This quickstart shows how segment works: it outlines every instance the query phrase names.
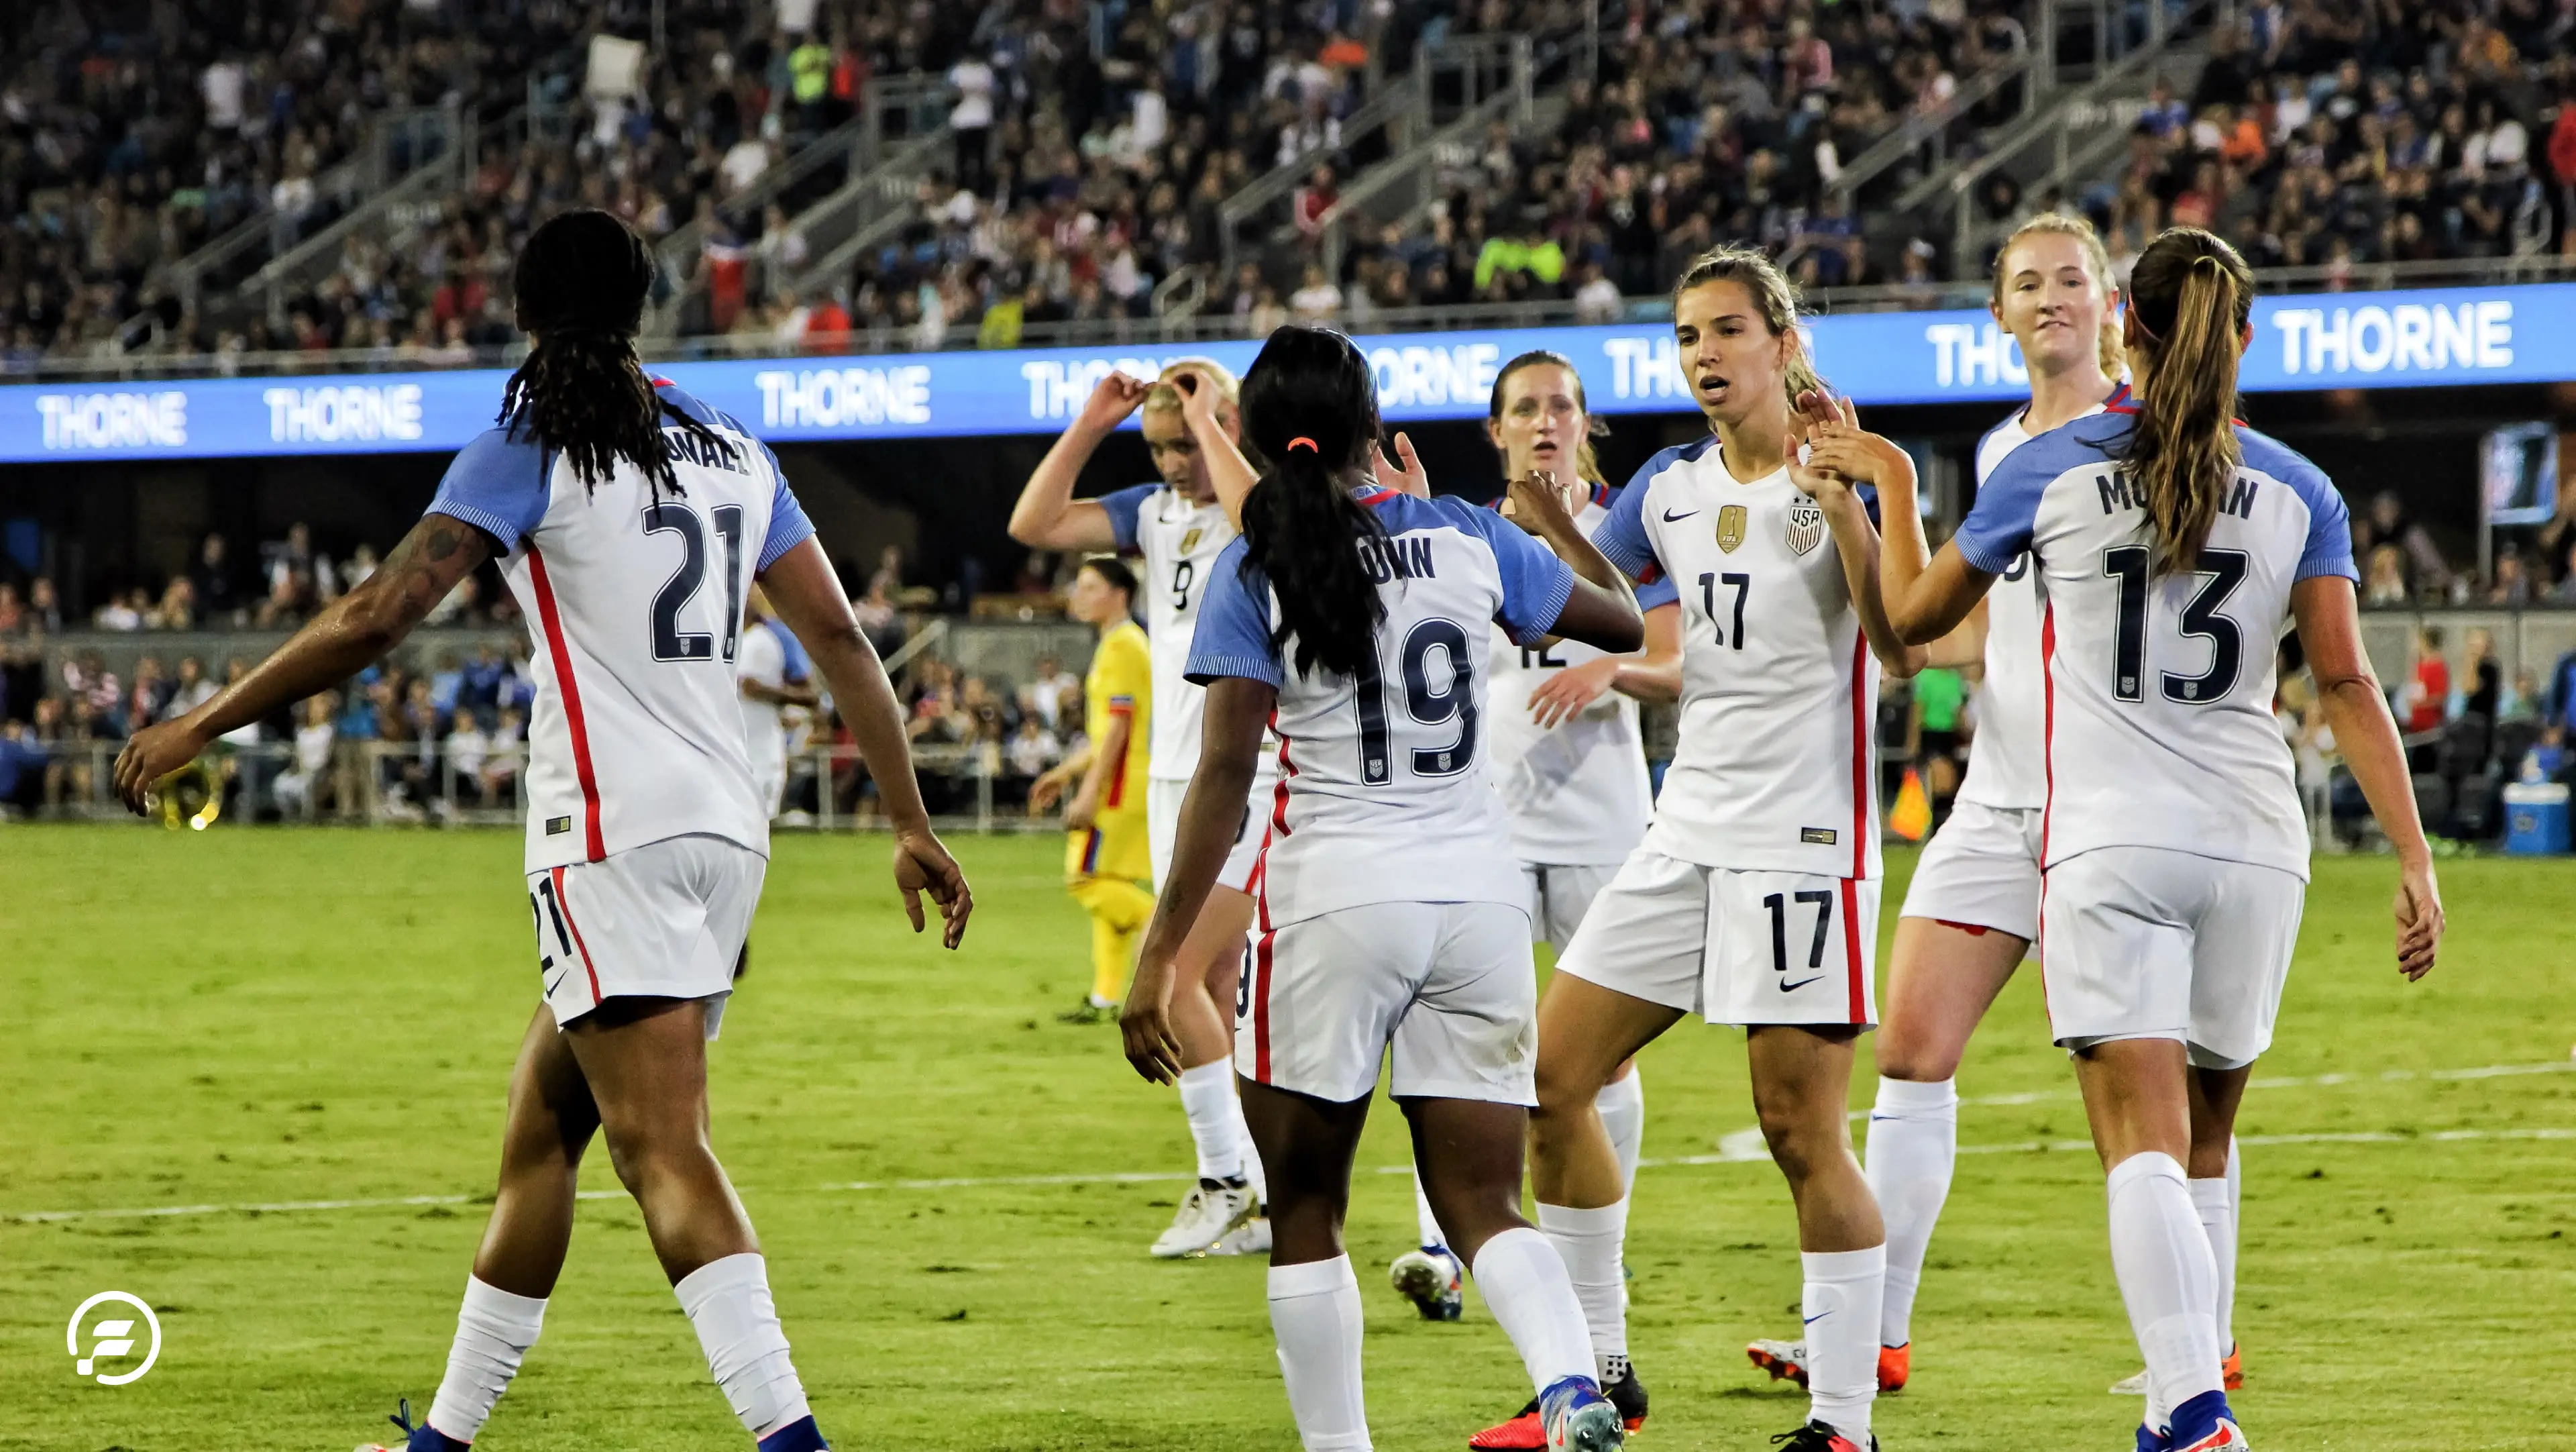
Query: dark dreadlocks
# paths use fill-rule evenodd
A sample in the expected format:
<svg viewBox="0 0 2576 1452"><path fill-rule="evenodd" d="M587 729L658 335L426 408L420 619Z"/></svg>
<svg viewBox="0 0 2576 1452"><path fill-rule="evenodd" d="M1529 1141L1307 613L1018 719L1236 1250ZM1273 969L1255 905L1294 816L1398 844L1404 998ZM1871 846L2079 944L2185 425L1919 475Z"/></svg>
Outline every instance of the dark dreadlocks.
<svg viewBox="0 0 2576 1452"><path fill-rule="evenodd" d="M644 473L655 498L665 487L675 496L682 493L661 436L665 416L711 445L720 444L710 429L660 397L637 361L632 344L656 270L645 242L613 213L584 208L559 214L538 227L523 246L514 269L517 324L535 339L531 352L507 383L499 423L515 432L522 425L547 448L564 453L587 490L610 474L618 458L627 459Z"/></svg>

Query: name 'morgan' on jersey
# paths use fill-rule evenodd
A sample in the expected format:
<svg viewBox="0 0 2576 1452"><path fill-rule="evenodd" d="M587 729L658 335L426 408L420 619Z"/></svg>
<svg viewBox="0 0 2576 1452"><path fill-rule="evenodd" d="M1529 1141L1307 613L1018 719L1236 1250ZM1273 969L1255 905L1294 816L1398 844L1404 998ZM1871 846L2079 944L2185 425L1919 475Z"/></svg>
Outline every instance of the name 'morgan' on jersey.
<svg viewBox="0 0 2576 1452"><path fill-rule="evenodd" d="M1878 675L1821 508L1793 484L1785 467L1748 484L1729 473L1714 436L1655 455L1617 498L1594 540L1613 564L1647 587L1669 581L1682 610L1683 672L1679 745L1665 777L1646 845L1663 855L1705 866L1874 879L1881 869L1872 741Z"/></svg>
<svg viewBox="0 0 2576 1452"><path fill-rule="evenodd" d="M1362 544L1387 612L1376 638L1375 668L1352 677L1294 668L1295 637L1271 641L1278 610L1273 586L1256 570L1245 575L1245 546L1236 541L1216 563L1187 666L1191 680L1242 677L1274 685L1283 774L1274 798L1260 890L1264 920L1270 927L1345 908L1379 902L1493 902L1525 907L1527 894L1510 847L1509 823L1489 778L1489 623L1501 623L1515 642L1535 643L1546 635L1572 592L1573 572L1542 545L1499 515L1449 498L1425 500L1379 488L1359 496L1386 528L1387 539Z"/></svg>
<svg viewBox="0 0 2576 1452"><path fill-rule="evenodd" d="M2035 558L2042 596L2048 798L2044 851L2048 865L2101 846L2152 846L2280 868L2307 877L2310 842L2289 752L2272 714L2279 638L2290 617L2291 588L2300 580L2332 573L2355 579L2347 507L2325 475L2297 452L2250 428L2236 427L2243 462L2223 491L2208 541L2192 571L2159 576L2142 482L2119 464L2136 416L2121 394L2106 412L2042 435L2000 463L1955 538L1965 561L1998 574L2026 550Z"/></svg>
<svg viewBox="0 0 2576 1452"><path fill-rule="evenodd" d="M704 426L704 436L669 420L661 434L680 489L657 489L625 459L587 488L565 457L517 430L490 429L457 453L429 508L489 533L502 549L501 573L533 629L536 696L529 724L527 869L535 872L690 833L710 834L767 852L767 805L754 789L736 673L747 595L756 575L814 532L768 448L729 417L659 379L658 396Z"/></svg>

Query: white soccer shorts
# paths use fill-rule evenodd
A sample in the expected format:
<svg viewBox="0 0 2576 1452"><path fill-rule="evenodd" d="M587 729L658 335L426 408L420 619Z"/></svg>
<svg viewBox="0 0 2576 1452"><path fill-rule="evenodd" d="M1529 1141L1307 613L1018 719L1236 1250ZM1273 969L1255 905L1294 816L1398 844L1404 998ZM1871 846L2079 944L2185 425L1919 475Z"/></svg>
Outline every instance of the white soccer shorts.
<svg viewBox="0 0 2576 1452"><path fill-rule="evenodd" d="M1596 898L1557 969L1618 992L1732 1025L1875 1025L1874 970L1880 882L1783 871L1718 869L1695 864L1640 847Z"/></svg>
<svg viewBox="0 0 2576 1452"><path fill-rule="evenodd" d="M1253 1081L1335 1102L1363 1099L1375 1091L1381 1061L1391 1055L1390 1090L1396 1098L1448 1098L1535 1106L1535 976L1528 920L1519 908L1503 904L1392 902L1351 907L1294 922L1256 936L1253 958L1238 993L1234 1056L1238 1073Z"/></svg>
<svg viewBox="0 0 2576 1452"><path fill-rule="evenodd" d="M705 1034L714 1039L765 877L767 858L733 841L694 833L629 849L597 862L574 863L527 875L545 999L560 1026L569 1024L611 997L648 996L709 1000Z"/></svg>
<svg viewBox="0 0 2576 1452"><path fill-rule="evenodd" d="M2252 1063L2271 1042L2303 911L2305 884L2297 875L2277 868L2219 860L2173 849L2121 846L2098 848L2058 862L2045 873L2043 979L2054 1040L2070 1050L2119 1039L2158 1038L2183 1041L2202 1068L2233 1068Z"/></svg>
<svg viewBox="0 0 2576 1452"><path fill-rule="evenodd" d="M1231 851L1217 877L1217 886L1248 893L1254 872L1267 837L1278 774L1276 759L1265 753L1257 770ZM1166 876L1176 844L1180 815L1189 785L1188 780L1148 779L1147 792L1149 856L1157 893Z"/></svg>
<svg viewBox="0 0 2576 1452"><path fill-rule="evenodd" d="M1900 911L1900 916L1932 919L1955 926L1993 929L2033 943L2039 935L2041 809L1993 807L1961 801L1922 852Z"/></svg>
<svg viewBox="0 0 2576 1452"><path fill-rule="evenodd" d="M1617 864L1544 864L1523 862L1520 867L1528 889L1533 940L1548 942L1560 957L1572 941L1592 903L1620 869Z"/></svg>

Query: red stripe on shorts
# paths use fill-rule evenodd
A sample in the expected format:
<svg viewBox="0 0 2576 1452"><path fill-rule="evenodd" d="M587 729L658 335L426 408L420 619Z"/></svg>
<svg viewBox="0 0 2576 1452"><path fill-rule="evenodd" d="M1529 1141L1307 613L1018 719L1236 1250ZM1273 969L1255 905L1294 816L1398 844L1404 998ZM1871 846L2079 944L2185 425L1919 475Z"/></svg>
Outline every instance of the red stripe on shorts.
<svg viewBox="0 0 2576 1452"><path fill-rule="evenodd" d="M1868 1022L1865 1010L1867 984L1860 928L1857 917L1857 881L1851 878L1839 880L1847 967L1850 1022L1857 1025Z"/></svg>
<svg viewBox="0 0 2576 1452"><path fill-rule="evenodd" d="M1271 1077L1271 1057L1269 1023L1269 1002L1276 930L1271 928L1261 934L1256 947L1256 980L1253 1004L1253 1020L1255 1055L1254 1081L1267 1084Z"/></svg>
<svg viewBox="0 0 2576 1452"><path fill-rule="evenodd" d="M582 959L595 1007L603 999L595 970L578 926L569 907L564 878L564 868L560 865L550 869L554 886L555 904L571 934L574 944Z"/></svg>

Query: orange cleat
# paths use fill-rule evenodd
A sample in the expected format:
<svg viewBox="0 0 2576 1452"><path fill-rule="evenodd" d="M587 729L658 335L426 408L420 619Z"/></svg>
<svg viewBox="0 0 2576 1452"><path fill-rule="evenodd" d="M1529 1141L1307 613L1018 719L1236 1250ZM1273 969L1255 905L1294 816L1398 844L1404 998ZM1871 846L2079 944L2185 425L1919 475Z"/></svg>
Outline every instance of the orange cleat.
<svg viewBox="0 0 2576 1452"><path fill-rule="evenodd" d="M2223 1387L2228 1391L2240 1390L2244 1382L2241 1349L2238 1345L2231 1345L2223 1361Z"/></svg>
<svg viewBox="0 0 2576 1452"><path fill-rule="evenodd" d="M1804 1389L1808 1384L1807 1355L1803 1341L1757 1340L1747 1344L1747 1355L1753 1365L1768 1372L1774 1380L1791 1380ZM1902 1390L1910 1377L1910 1342L1904 1346L1880 1348L1877 1374L1879 1392L1886 1393Z"/></svg>
<svg viewBox="0 0 2576 1452"><path fill-rule="evenodd" d="M1879 1353L1877 1374L1879 1392L1886 1393L1901 1391L1907 1384L1910 1374L1910 1343L1893 1347L1882 1346Z"/></svg>

